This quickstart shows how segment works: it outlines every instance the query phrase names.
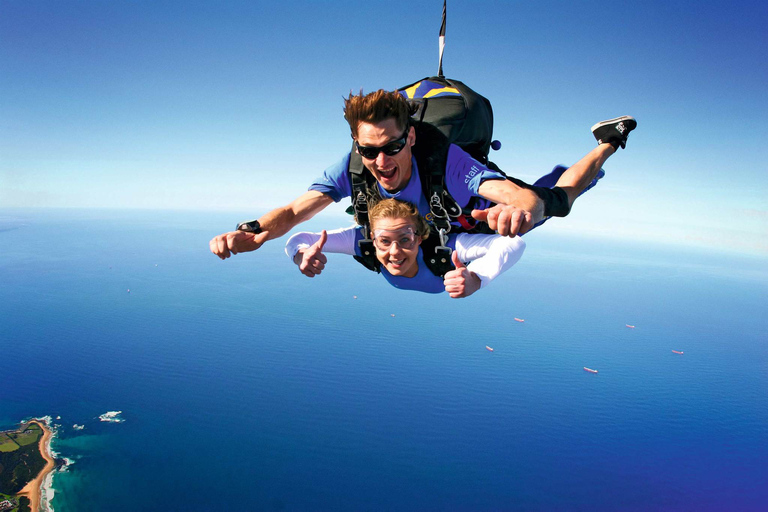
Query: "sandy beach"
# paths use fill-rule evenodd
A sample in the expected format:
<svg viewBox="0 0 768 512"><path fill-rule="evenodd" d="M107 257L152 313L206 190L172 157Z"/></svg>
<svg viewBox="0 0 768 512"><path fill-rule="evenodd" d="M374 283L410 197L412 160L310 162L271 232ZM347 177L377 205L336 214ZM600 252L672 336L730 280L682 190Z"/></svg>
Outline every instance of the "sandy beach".
<svg viewBox="0 0 768 512"><path fill-rule="evenodd" d="M34 512L40 511L40 506L41 490L43 482L47 474L54 469L54 460L49 451L49 444L53 433L44 421L38 420L31 420L30 423L35 423L40 426L44 433L39 443L39 447L42 457L46 460L46 464L41 472L20 491L18 495L23 495L28 497L30 501L30 509Z"/></svg>

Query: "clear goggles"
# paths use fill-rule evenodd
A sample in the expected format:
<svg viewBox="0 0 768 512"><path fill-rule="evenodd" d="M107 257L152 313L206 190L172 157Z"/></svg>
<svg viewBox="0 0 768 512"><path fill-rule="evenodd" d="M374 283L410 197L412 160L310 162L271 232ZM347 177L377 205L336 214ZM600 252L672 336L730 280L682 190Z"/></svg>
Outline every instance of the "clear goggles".
<svg viewBox="0 0 768 512"><path fill-rule="evenodd" d="M388 251L394 242L402 249L411 249L415 246L417 236L411 226L410 226L397 230L389 230L377 229L373 231L373 241L376 248L383 251Z"/></svg>

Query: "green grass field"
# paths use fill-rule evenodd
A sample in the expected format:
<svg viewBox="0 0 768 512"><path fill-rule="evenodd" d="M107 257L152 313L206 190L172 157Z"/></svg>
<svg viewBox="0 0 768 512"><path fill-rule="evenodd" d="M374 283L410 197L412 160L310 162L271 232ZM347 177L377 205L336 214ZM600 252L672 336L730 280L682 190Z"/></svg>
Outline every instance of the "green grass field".
<svg viewBox="0 0 768 512"><path fill-rule="evenodd" d="M11 452L17 450L20 446L14 440L10 438L3 432L0 436L0 452Z"/></svg>
<svg viewBox="0 0 768 512"><path fill-rule="evenodd" d="M31 444L36 443L42 434L42 430L36 425L33 425L29 428L22 432L9 435L21 446L25 446Z"/></svg>

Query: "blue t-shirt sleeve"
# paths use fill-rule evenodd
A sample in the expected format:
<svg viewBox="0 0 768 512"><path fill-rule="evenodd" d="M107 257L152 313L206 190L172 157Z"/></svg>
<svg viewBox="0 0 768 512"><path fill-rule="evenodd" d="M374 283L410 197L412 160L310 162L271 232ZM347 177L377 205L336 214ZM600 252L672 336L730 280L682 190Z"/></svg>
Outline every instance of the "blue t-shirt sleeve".
<svg viewBox="0 0 768 512"><path fill-rule="evenodd" d="M349 177L348 171L350 155L346 154L340 161L326 169L321 176L312 183L308 190L316 190L331 197L335 202L339 202L343 198L351 196L351 183Z"/></svg>
<svg viewBox="0 0 768 512"><path fill-rule="evenodd" d="M493 179L506 179L500 173L490 170L485 166L474 159L458 146L452 144L449 148L446 169L446 186L448 191L461 207L465 207L473 196L479 196L478 190L481 183L486 180Z"/></svg>

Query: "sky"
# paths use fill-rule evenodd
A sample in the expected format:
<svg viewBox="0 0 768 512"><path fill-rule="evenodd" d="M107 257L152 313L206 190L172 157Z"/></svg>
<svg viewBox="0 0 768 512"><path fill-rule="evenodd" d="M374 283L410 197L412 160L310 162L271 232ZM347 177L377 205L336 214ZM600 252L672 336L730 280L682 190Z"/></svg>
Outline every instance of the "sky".
<svg viewBox="0 0 768 512"><path fill-rule="evenodd" d="M342 116L342 97L351 91L393 89L437 73L441 0L423 0L400 5L374 0L364 2L252 1L66 1L3 0L0 4L0 208L114 208L231 211L233 222L257 217L294 199L350 148L349 130ZM639 123L626 148L607 161L605 180L575 205L572 215L548 226L551 231L679 244L768 256L768 142L768 58L768 6L758 1L530 2L475 0L449 0L444 71L492 100L495 116L494 136L503 146L490 157L509 174L531 182L557 164L572 164L595 146L590 127L598 121L623 115L633 115ZM341 203L325 211L330 228L346 224Z"/></svg>

